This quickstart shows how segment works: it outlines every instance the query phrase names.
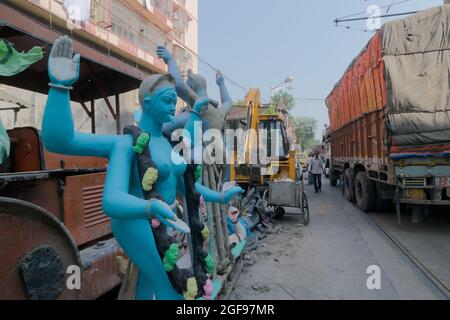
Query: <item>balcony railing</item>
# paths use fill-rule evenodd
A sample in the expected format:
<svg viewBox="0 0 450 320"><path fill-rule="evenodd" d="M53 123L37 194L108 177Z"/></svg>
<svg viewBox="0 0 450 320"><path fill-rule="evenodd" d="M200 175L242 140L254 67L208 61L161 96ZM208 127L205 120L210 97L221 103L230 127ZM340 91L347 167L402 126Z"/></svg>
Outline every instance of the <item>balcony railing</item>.
<svg viewBox="0 0 450 320"><path fill-rule="evenodd" d="M189 20L193 20L195 19L193 13L189 11L189 10L186 6L186 0L172 0L174 9L178 8L187 14L189 18Z"/></svg>
<svg viewBox="0 0 450 320"><path fill-rule="evenodd" d="M148 17L151 22L159 26L163 31L168 32L172 30L172 18L171 20L172 2L174 0L123 0L121 1L126 2L129 7Z"/></svg>

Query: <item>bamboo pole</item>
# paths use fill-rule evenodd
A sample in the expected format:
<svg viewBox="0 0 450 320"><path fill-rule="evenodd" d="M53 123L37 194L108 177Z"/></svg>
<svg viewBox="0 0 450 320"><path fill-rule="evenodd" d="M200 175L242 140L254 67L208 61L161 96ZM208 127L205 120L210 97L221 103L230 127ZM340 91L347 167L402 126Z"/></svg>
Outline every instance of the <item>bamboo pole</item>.
<svg viewBox="0 0 450 320"><path fill-rule="evenodd" d="M220 259L220 263L225 269L229 264L230 262L227 256L227 251L225 245L225 239L224 235L222 231L221 214L218 202L212 204L213 210L213 214L215 222L216 237L218 249ZM214 174L214 170L212 166L206 166L209 173L210 188L213 190L217 190L216 183L216 178Z"/></svg>
<svg viewBox="0 0 450 320"><path fill-rule="evenodd" d="M117 300L135 300L136 294L137 282L139 275L139 270L134 263L129 260L128 259L128 263L125 275L124 276L118 296ZM125 259L121 257L121 261L117 261L117 263L125 263Z"/></svg>
<svg viewBox="0 0 450 320"><path fill-rule="evenodd" d="M210 203L206 203L206 207L208 219L207 222L209 233L210 240L212 240L213 244L217 244L217 238L214 218L212 204ZM205 165L205 170L203 170L203 175L202 180L203 178L203 183L205 186L209 186L209 173ZM219 257L219 251L216 245L215 255L216 253L216 258Z"/></svg>
<svg viewBox="0 0 450 320"><path fill-rule="evenodd" d="M225 239L225 248L227 257L231 260L232 260L230 245L228 235L226 218L228 214L227 209L227 204L220 206L221 214L220 216L221 220L221 229ZM217 181L219 181L220 185L220 186L217 191L223 192L223 169L219 169L221 170L216 170L217 177Z"/></svg>

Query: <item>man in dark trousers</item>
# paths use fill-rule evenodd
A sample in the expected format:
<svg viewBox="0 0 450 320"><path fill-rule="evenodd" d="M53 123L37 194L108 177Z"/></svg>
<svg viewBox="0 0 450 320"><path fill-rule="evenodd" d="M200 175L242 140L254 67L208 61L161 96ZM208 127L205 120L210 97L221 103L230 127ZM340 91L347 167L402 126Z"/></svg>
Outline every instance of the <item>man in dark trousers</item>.
<svg viewBox="0 0 450 320"><path fill-rule="evenodd" d="M311 159L309 167L309 172L313 175L313 179L314 183L315 193L321 192L322 185L321 180L322 175L323 171L323 167L321 159L319 157L319 153L320 152L316 151L314 157Z"/></svg>

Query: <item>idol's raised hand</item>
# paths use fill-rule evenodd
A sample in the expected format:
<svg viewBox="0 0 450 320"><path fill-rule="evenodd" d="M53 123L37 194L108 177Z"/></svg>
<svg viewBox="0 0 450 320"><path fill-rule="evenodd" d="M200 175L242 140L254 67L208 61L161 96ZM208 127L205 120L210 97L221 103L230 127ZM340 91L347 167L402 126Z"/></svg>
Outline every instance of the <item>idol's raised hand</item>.
<svg viewBox="0 0 450 320"><path fill-rule="evenodd" d="M167 49L166 47L162 46L158 46L156 51L158 56L158 58L162 59L166 63L167 63L174 58L172 56L170 53Z"/></svg>
<svg viewBox="0 0 450 320"><path fill-rule="evenodd" d="M54 44L51 51L48 63L48 70L50 79L52 84L61 86L68 87L75 83L79 79L80 63L80 54L73 55L73 44L71 39L67 36L62 36L57 39Z"/></svg>
<svg viewBox="0 0 450 320"><path fill-rule="evenodd" d="M216 75L216 84L219 86L223 86L225 84L225 80L223 75L222 74L220 70L217 70Z"/></svg>

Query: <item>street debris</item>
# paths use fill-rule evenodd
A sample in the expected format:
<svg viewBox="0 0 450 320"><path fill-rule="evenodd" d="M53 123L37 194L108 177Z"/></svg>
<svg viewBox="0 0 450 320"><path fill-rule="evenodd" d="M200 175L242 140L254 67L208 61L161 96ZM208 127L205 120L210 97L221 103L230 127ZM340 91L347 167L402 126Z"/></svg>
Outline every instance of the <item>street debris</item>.
<svg viewBox="0 0 450 320"><path fill-rule="evenodd" d="M268 286L260 284L254 284L256 285L252 285L251 288L255 291L257 291L261 293L269 292L270 290L270 288Z"/></svg>

